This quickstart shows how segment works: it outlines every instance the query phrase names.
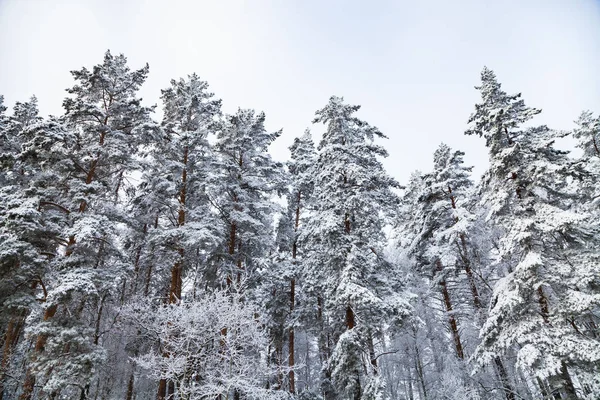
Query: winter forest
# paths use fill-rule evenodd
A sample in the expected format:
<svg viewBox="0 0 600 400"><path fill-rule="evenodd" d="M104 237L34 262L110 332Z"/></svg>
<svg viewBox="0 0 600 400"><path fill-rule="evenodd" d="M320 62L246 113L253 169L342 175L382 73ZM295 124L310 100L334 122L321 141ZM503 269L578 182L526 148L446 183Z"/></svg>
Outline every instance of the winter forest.
<svg viewBox="0 0 600 400"><path fill-rule="evenodd" d="M394 150L385 148L386 133L355 116L360 107L335 96L316 105L313 123L324 127L324 134L313 139L308 129L294 140L287 163L274 162L267 148L282 134L265 130L265 113L241 108L233 115L223 114L219 98L196 73L170 82L156 107L143 107L138 91L148 76L149 66L130 66L125 56L107 53L96 67L72 71L73 82L63 102L63 115L40 117L36 97L16 103L12 112L0 103L0 400L81 399L193 400L294 399L303 400L600 399L600 116L583 110L573 131L560 131L534 123L539 110L519 95L505 92L494 72L484 66L476 89L480 99L465 120L465 131L447 133L485 141L490 160L482 177L473 176L461 150L439 143L428 171L415 171L408 182L398 182L386 173L380 161ZM580 149L571 153L554 143L569 136Z"/></svg>

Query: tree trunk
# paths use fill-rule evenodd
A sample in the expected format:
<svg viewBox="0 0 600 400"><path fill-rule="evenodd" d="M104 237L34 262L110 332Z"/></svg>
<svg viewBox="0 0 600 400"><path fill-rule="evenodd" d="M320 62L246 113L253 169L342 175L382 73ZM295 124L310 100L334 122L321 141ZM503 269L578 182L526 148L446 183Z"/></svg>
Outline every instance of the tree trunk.
<svg viewBox="0 0 600 400"><path fill-rule="evenodd" d="M427 400L427 393L425 381L423 368L419 350L417 345L415 345L415 366L416 370L421 386L423 397L424 400Z"/></svg>
<svg viewBox="0 0 600 400"><path fill-rule="evenodd" d="M292 325L289 329L289 337L288 350L289 354L288 365L290 369L288 376L289 380L289 387L290 393L295 394L295 374L293 369L295 365L294 352L294 328ZM295 212L294 233L297 234L299 225L300 211L301 193L299 190L296 198L297 204ZM295 307L295 287L296 283L295 278L292 278L290 282L290 315L292 315ZM295 236L292 247L292 257L294 264L297 257L297 240Z"/></svg>
<svg viewBox="0 0 600 400"><path fill-rule="evenodd" d="M289 330L288 345L288 365L290 369L288 374L289 384L289 389L290 393L295 394L295 374L293 369L295 365L294 342L294 327L290 326ZM290 312L292 313L294 308L295 302L295 279L292 278L290 285Z"/></svg>
<svg viewBox="0 0 600 400"><path fill-rule="evenodd" d="M156 400L166 400L167 396L167 380L165 379L160 379L158 387L157 396Z"/></svg>
<svg viewBox="0 0 600 400"><path fill-rule="evenodd" d="M134 368L133 368L128 381L127 389L126 394L126 399L124 400L133 400L134 390L135 379L134 374Z"/></svg>
<svg viewBox="0 0 600 400"><path fill-rule="evenodd" d="M449 293L445 279L441 279L439 284L442 292L444 305L448 314L449 323L453 338L455 350L457 355L460 360L464 359L464 354L456 319L453 313L453 310ZM440 259L437 262L437 268L438 272L441 272L443 268Z"/></svg>

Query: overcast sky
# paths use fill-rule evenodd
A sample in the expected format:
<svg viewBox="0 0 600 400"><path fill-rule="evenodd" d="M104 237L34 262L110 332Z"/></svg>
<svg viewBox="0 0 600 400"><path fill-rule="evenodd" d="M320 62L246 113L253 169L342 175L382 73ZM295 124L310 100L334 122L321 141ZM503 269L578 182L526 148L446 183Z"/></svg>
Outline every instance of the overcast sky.
<svg viewBox="0 0 600 400"><path fill-rule="evenodd" d="M485 168L487 156L482 139L462 135L478 95L474 88L484 65L494 69L507 92L522 92L527 104L544 110L536 121L560 129L569 129L582 109L600 112L600 1L569 0L345 1L313 0L229 1L57 0L0 0L0 91L9 106L36 94L42 114L60 114L64 90L73 83L68 71L101 63L105 50L126 54L133 69L150 63L150 76L141 93L147 104L155 104L170 80L195 72L208 81L213 92L222 99L225 112L234 112L238 106L265 111L269 130L284 129L284 134L272 148L273 156L283 161L293 138L311 126L314 111L324 106L332 94L343 96L348 102L363 105L359 116L381 129L390 139L384 142L391 156L384 162L389 172L403 183L414 169L429 170L434 149L442 141L467 153L466 160L477 167L477 175ZM316 134L322 127L312 127Z"/></svg>

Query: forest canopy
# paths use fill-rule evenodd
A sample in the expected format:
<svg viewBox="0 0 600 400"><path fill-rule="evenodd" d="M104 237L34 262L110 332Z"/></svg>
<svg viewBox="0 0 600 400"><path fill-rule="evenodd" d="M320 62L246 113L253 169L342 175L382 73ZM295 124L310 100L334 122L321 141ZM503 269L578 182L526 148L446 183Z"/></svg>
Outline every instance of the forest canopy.
<svg viewBox="0 0 600 400"><path fill-rule="evenodd" d="M461 151L441 143L432 156L431 169L413 172L408 182L398 182L386 173L381 161L395 150L385 148L386 133L356 116L360 106L346 103L343 97L326 98L312 121L325 129L316 145L308 129L294 140L287 163L275 162L268 148L282 133L265 129L265 113L241 108L232 114L223 113L220 100L196 73L173 81L161 93L160 120L155 107L143 106L138 92L149 75L149 65L132 70L125 56L107 52L99 65L74 71L61 116L40 117L35 96L7 110L0 95L0 400L83 399L296 399L300 400L467 399L598 399L600 388L600 115L583 110L571 132L534 124L539 112L519 95L505 92L494 72L484 66L476 89L480 99L466 119L464 134L485 142L490 158L483 176L475 181ZM557 140L570 136L581 151L576 155L555 145Z"/></svg>

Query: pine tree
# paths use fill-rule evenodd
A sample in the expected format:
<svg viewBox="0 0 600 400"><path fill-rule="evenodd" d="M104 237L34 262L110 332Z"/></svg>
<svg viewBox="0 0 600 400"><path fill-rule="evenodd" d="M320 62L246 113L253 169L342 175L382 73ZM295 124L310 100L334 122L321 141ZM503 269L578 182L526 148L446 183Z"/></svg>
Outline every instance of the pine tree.
<svg viewBox="0 0 600 400"><path fill-rule="evenodd" d="M218 132L214 150L216 154L212 159L209 167L212 172L208 178L209 182L207 186L211 203L217 210L218 216L226 228L221 234L221 248L225 250L220 253L220 261L216 260L217 274L223 278L222 282L229 286L234 282L240 282L243 276L258 278L254 273L264 258L273 248L273 217L278 208L270 196L283 193L284 183L281 163L274 162L268 152L269 145L280 135L281 131L270 133L266 131L264 125L265 117L264 113L255 114L253 110L239 109L236 114L226 116L224 122ZM252 286L256 282L248 282Z"/></svg>
<svg viewBox="0 0 600 400"><path fill-rule="evenodd" d="M2 118L2 136L5 140L1 153L3 185L0 189L0 263L2 271L0 282L1 327L5 335L0 375L0 398L8 386L4 374L11 364L12 355L22 335L26 316L33 310L39 309L39 304L44 304L48 296L45 284L47 274L57 251L60 240L61 228L65 226L64 211L55 203L59 188L55 185L57 174L53 167L65 154L60 148L68 136L52 121L45 122L38 116L37 101L33 96L29 102L15 104L14 111L10 117ZM12 372L13 378L18 375L18 368Z"/></svg>
<svg viewBox="0 0 600 400"><path fill-rule="evenodd" d="M386 174L378 158L387 156L387 152L373 140L386 137L377 129L352 115L361 107L344 104L342 98L333 96L325 108L317 111L314 123L325 123L327 128L318 147L318 157L314 172L314 191L309 215L303 235L303 246L306 250L306 275L305 280L317 297L324 329L320 337L322 358L326 362L324 368L323 390L326 398L333 398L332 390L327 388L327 378L331 376L338 398L377 398L382 390L373 341L381 335L384 322L405 311L401 296L391 296L394 279L385 273L389 267L383 258L383 215L393 209L398 200L391 190L399 185ZM363 376L362 354L368 354L370 372L367 377ZM333 346L329 348L330 339Z"/></svg>
<svg viewBox="0 0 600 400"><path fill-rule="evenodd" d="M89 71L85 68L71 72L77 84L68 90L70 96L63 103L65 113L61 120L73 139L67 146L68 156L56 166L62 174L59 181L64 191L61 200L56 202L68 217L68 223L61 235L66 241L63 254L55 258L46 286L48 290L48 297L41 322L32 324L28 329L29 335L37 335L33 359L23 390L22 399L31 399L34 383L50 396L79 392L82 399L87 398L90 388L90 381L105 358L105 352L100 343L102 323L106 317L107 303L118 302L126 279L127 266L118 243L120 225L128 220L122 209L116 206L126 183L127 174L136 168L135 155L144 131L152 125L150 118L151 108L141 106L141 99L135 96L148 74L148 66L136 71L130 71L125 56L113 56L107 51L103 63Z"/></svg>
<svg viewBox="0 0 600 400"><path fill-rule="evenodd" d="M295 139L290 149L290 160L287 164L289 175L289 192L287 196L287 208L285 214L281 215L278 222L278 227L276 240L278 248L272 267L265 276L262 290L271 325L270 330L275 349L275 361L281 371L285 370L283 358L283 345L287 341L288 346L287 353L288 383L287 387L292 394L296 393L295 348L295 340L296 328L307 313L302 307L298 308L297 304L305 305L305 300L302 283L299 279L303 266L302 250L299 246L298 239L303 228L307 206L313 191L312 172L316 157L315 149L310 133L307 129L304 135ZM281 373L276 384L280 387L284 387L283 376Z"/></svg>
<svg viewBox="0 0 600 400"><path fill-rule="evenodd" d="M184 275L192 276L192 266L203 261L206 256L214 253L217 242L218 224L210 208L206 194L206 187L209 173L208 158L211 152L207 137L214 130L220 111L220 100L216 100L208 90L208 84L193 73L185 79L172 80L169 88L162 91L164 114L161 128L152 138L148 151L148 166L134 201L134 208L143 222L142 233L131 241L151 242L150 265L146 265L144 292L148 294L150 287L150 274L170 277L165 280L159 278L159 295L166 303L177 304L183 297ZM169 382L164 377L159 381L158 398L174 395L173 381ZM135 243L136 257L134 272L138 281L141 267L140 260L142 243ZM168 272L162 270L162 266L170 265ZM165 356L172 356L165 351Z"/></svg>
<svg viewBox="0 0 600 400"><path fill-rule="evenodd" d="M517 354L517 368L538 378L541 392L560 393L570 399L578 398L571 375L578 370L595 370L598 361L598 343L591 333L583 333L579 326L597 306L597 294L592 283L600 277L586 248L590 240L590 229L572 207L577 198L577 182L582 172L567 156L566 152L555 149L552 145L557 134L544 126L525 129L519 127L540 111L525 106L519 95L509 96L502 90L492 71L484 69L480 88L483 101L469 120L474 125L465 133L483 136L490 151L490 168L486 173L482 187L482 204L487 211L486 219L493 228L501 232L496 264L505 272L495 286L489 315L482 329L482 340L475 357L481 363L487 363L499 355L513 350ZM583 272L587 279L576 283L573 278Z"/></svg>

